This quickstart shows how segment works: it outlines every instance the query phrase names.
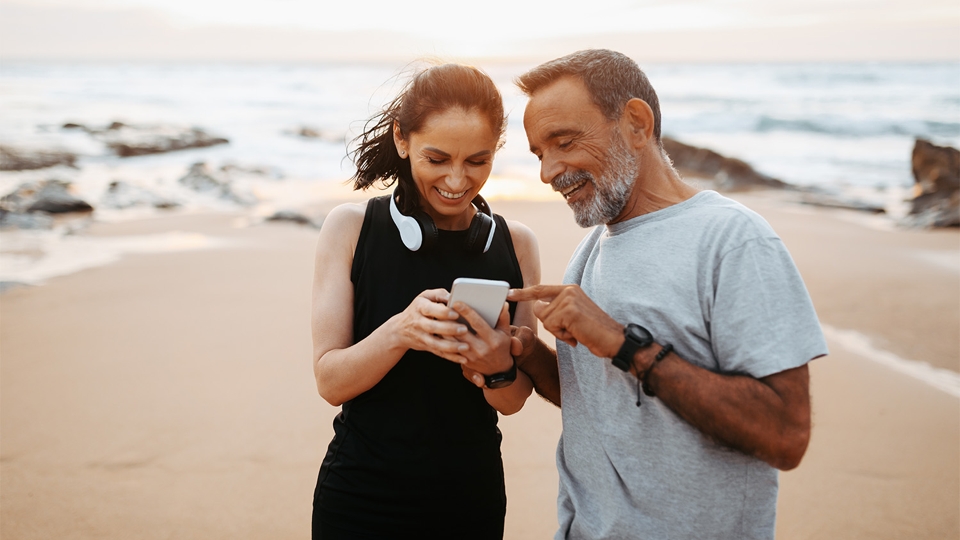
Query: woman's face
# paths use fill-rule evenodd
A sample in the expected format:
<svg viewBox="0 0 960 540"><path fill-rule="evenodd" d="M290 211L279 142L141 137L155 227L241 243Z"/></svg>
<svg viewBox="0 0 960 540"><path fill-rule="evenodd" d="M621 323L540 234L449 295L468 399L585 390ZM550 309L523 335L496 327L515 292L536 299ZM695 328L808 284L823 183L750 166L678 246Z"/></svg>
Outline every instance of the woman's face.
<svg viewBox="0 0 960 540"><path fill-rule="evenodd" d="M410 133L406 140L402 139L396 124L394 131L395 142L402 158L409 158L413 178L421 196L421 208L433 218L439 228L451 230L467 229L474 214L471 202L488 179L499 140L488 122L479 112L453 108L429 116L419 131Z"/></svg>

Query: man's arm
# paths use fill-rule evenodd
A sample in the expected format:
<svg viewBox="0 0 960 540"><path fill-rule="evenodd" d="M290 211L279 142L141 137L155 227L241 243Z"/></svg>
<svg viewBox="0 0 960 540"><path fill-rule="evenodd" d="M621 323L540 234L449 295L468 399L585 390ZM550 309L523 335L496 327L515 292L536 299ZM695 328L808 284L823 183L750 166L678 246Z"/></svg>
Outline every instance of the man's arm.
<svg viewBox="0 0 960 540"><path fill-rule="evenodd" d="M693 365L674 353L669 354L654 367L654 360L661 347L656 345L636 351L633 370L669 408L707 436L722 444L758 458L779 469L788 470L798 465L806 449L810 433L810 410L807 367L803 366L759 379L743 375L721 375ZM536 300L534 311L549 332L572 346L583 345L599 358L613 358L624 342L623 326L603 311L577 286L540 286L511 291L509 299L521 301Z"/></svg>
<svg viewBox="0 0 960 540"><path fill-rule="evenodd" d="M522 370L531 380L537 393L544 398L560 408L561 398L557 357L556 352L547 345L528 327L511 327L512 338L511 352L516 359L518 369Z"/></svg>
<svg viewBox="0 0 960 540"><path fill-rule="evenodd" d="M653 366L653 360L660 347L655 346L636 352L635 363L639 369L650 366L646 372L640 371L646 386L675 413L714 441L760 459L781 470L789 470L798 466L806 450L810 438L811 412L809 394L809 373L806 365L758 379L745 375L720 375L694 365L672 353Z"/></svg>

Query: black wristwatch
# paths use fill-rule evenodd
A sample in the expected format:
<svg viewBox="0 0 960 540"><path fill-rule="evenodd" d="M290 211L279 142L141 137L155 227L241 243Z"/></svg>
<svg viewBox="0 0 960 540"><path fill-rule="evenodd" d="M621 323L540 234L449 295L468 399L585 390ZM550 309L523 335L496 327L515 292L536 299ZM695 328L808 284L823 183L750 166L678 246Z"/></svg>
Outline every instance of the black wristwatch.
<svg viewBox="0 0 960 540"><path fill-rule="evenodd" d="M484 375L485 387L491 389L497 389L504 388L511 385L516 380L517 372L516 359L514 358L512 367L505 371L488 375Z"/></svg>
<svg viewBox="0 0 960 540"><path fill-rule="evenodd" d="M645 328L636 324L627 324L624 329L625 341L617 353L612 359L613 365L624 371L628 371L633 364L633 359L636 351L650 346L654 341L651 333Z"/></svg>

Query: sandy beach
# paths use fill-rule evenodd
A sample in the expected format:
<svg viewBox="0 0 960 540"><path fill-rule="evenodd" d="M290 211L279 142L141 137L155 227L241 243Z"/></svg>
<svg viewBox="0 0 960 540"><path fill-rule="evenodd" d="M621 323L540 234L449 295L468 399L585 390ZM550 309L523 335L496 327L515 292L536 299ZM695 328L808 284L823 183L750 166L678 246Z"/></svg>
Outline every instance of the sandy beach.
<svg viewBox="0 0 960 540"><path fill-rule="evenodd" d="M212 249L126 256L118 262L51 279L43 286L14 288L0 295L0 535L5 539L244 539L309 539L313 487L337 411L316 394L310 363L309 301L316 230L289 224L250 224L242 215L222 214L174 215L121 223L96 223L79 234L94 237L119 237L181 231L215 239ZM783 194L757 193L735 197L763 215L784 239L805 280L827 334L831 355L811 364L814 435L801 467L781 475L777 533L779 539L940 539L960 537L960 396L894 367L918 362L952 373L960 372L960 231L892 230L862 215L783 202ZM557 476L553 457L560 430L560 410L533 396L520 413L501 420L508 499L506 539L549 539L556 529ZM563 202L492 201L495 211L529 225L539 237L544 282L559 282L568 258L583 235Z"/></svg>

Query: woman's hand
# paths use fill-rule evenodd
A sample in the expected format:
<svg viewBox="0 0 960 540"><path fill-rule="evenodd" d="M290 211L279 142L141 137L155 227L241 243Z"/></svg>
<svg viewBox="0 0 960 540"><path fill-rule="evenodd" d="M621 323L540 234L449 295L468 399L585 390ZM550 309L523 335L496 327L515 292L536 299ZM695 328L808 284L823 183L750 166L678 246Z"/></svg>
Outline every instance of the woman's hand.
<svg viewBox="0 0 960 540"><path fill-rule="evenodd" d="M490 375L506 371L512 367L514 360L510 353L511 343L508 303L504 303L495 329L491 328L477 312L462 302L456 302L452 308L470 324L476 333L465 332L454 337L460 343L468 346L467 350L463 350L458 354L467 360L463 365L465 376L479 386L483 385L482 374ZM478 380L476 374L482 375Z"/></svg>
<svg viewBox="0 0 960 540"><path fill-rule="evenodd" d="M461 315L447 307L446 303L451 295L444 289L433 289L425 291L418 295L404 311L394 316L391 321L396 329L396 336L404 348L429 352L448 360L465 365L469 360L464 354L470 347L468 343L456 340L470 334L465 324L456 322Z"/></svg>

